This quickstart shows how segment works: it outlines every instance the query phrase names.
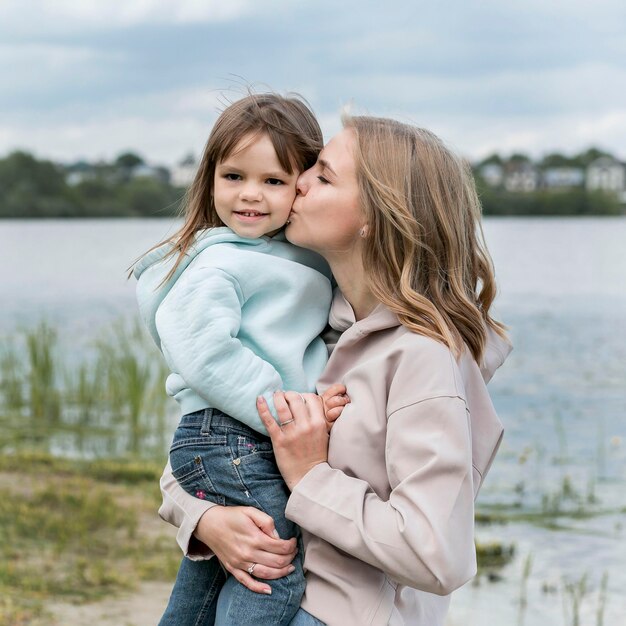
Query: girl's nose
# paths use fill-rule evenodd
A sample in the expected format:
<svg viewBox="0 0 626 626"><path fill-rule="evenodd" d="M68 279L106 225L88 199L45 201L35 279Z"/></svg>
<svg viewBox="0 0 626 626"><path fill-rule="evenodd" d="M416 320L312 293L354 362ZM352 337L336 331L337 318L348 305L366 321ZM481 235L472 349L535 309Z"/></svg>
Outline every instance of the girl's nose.
<svg viewBox="0 0 626 626"><path fill-rule="evenodd" d="M255 184L246 184L240 192L240 197L242 200L252 202L261 200L261 193L259 187Z"/></svg>

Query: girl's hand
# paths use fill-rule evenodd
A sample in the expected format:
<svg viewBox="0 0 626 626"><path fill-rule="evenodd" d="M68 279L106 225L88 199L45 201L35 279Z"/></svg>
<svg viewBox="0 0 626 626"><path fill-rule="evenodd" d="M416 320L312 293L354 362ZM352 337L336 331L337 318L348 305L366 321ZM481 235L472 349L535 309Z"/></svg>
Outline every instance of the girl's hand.
<svg viewBox="0 0 626 626"><path fill-rule="evenodd" d="M279 423L275 421L263 397L257 398L257 410L271 438L277 463L284 480L290 490L316 465L327 462L329 438L322 401L316 394L300 394L296 392L275 392L274 401Z"/></svg>
<svg viewBox="0 0 626 626"><path fill-rule="evenodd" d="M211 508L203 514L194 533L196 537L210 548L225 568L238 581L253 592L271 594L271 587L255 579L278 579L295 570L291 563L297 553L296 538L285 540L278 538L272 517L253 507L223 506L218 505ZM254 562L254 577L249 574L247 570Z"/></svg>
<svg viewBox="0 0 626 626"><path fill-rule="evenodd" d="M344 408L350 401L345 385L341 384L333 384L320 396L323 403L328 433L330 431L334 423L340 416Z"/></svg>

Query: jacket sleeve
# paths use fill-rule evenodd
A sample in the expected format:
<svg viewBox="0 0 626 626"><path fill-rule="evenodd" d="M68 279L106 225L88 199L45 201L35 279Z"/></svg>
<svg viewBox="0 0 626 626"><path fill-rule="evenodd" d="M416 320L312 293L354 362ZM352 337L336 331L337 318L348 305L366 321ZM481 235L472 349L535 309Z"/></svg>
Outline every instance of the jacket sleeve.
<svg viewBox="0 0 626 626"><path fill-rule="evenodd" d="M288 502L287 517L308 531L355 557L383 571L392 579L402 584L439 595L447 595L470 579L476 573L471 445L468 416L463 398L446 396L425 400L397 410L388 419L385 456L391 491L388 501L378 496L368 483L332 468L326 463L317 465L296 485Z"/></svg>
<svg viewBox="0 0 626 626"><path fill-rule="evenodd" d="M203 514L215 505L215 504L194 497L187 493L178 483L172 474L169 458L160 480L160 487L162 495L162 503L158 513L163 520L178 528L177 541L184 554L192 560L204 560L212 557L213 553L207 546L195 538L193 534Z"/></svg>
<svg viewBox="0 0 626 626"><path fill-rule="evenodd" d="M161 347L170 367L181 376L188 386L207 401L207 405L221 410L263 434L268 434L257 413L256 397L262 395L275 416L273 393L282 389L282 378L273 366L243 345L237 337L240 327L244 297L237 281L233 276L218 268L204 267L195 268L189 267L163 301L156 313L156 325L161 341Z"/></svg>

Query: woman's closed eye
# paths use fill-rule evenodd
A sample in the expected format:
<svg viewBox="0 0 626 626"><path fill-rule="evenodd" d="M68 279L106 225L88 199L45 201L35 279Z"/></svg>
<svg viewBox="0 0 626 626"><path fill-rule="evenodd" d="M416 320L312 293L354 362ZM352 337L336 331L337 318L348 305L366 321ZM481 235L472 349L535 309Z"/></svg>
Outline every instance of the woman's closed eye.
<svg viewBox="0 0 626 626"><path fill-rule="evenodd" d="M318 175L317 178L321 183L326 184L330 184L330 180L329 182L324 176L320 175Z"/></svg>

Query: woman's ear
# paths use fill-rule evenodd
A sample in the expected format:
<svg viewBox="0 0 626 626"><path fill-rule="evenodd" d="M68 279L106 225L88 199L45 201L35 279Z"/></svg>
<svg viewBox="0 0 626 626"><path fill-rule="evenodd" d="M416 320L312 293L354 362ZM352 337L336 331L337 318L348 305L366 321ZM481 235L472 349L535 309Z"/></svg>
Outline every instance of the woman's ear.
<svg viewBox="0 0 626 626"><path fill-rule="evenodd" d="M360 229L359 234L361 238L366 238L368 234L369 230L369 228L367 224L366 224Z"/></svg>

